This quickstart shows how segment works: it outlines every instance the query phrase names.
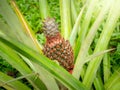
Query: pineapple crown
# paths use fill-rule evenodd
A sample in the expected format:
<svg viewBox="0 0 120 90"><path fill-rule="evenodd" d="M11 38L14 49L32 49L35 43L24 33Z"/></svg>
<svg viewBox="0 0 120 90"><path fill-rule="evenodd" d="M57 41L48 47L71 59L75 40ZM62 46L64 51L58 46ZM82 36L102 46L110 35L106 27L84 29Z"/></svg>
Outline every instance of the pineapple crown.
<svg viewBox="0 0 120 90"><path fill-rule="evenodd" d="M46 37L51 37L56 36L57 33L59 33L58 26L58 24L56 23L54 18L51 18L50 17L46 18L43 22L43 30Z"/></svg>

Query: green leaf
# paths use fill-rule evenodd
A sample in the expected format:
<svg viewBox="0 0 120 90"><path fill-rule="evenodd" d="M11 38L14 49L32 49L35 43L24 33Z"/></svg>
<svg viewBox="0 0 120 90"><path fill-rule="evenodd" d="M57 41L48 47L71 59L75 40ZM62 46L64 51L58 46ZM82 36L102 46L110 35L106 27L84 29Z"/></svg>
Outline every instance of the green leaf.
<svg viewBox="0 0 120 90"><path fill-rule="evenodd" d="M33 62L39 65L45 69L50 73L51 73L51 75L63 84L70 89L75 90L81 90L79 89L83 90L87 90L86 89L82 83L77 80L64 69L55 63L50 60L44 56L38 53L30 48L29 48L24 45L13 40L9 40L9 41L1 37L0 36L0 41L4 43L15 50L29 59Z"/></svg>
<svg viewBox="0 0 120 90"><path fill-rule="evenodd" d="M116 23L118 19L120 16L120 11L119 13L120 9L120 4L119 6L120 0L115 0L117 1L111 0L113 1L111 7L110 6L110 11L108 15L108 17L106 21L105 25L98 41L95 48L94 53L104 50L107 48L108 44L112 34L115 29L114 29L116 25ZM84 78L83 83L89 88L91 87L92 83L93 82L97 71L99 67L103 57L103 56L104 55L100 56L91 61L88 66L85 77ZM105 4L106 6L106 3Z"/></svg>
<svg viewBox="0 0 120 90"><path fill-rule="evenodd" d="M110 61L110 55L107 53L106 53L103 58L103 68L104 72L103 70L104 75L103 73L104 77L104 83L106 83L110 76L111 72L110 70L111 70L110 64L111 66Z"/></svg>
<svg viewBox="0 0 120 90"><path fill-rule="evenodd" d="M111 76L111 78L110 76L107 82L106 82L104 86L105 88L105 90L119 90L120 89L119 84L120 86L120 68L118 68L118 69L114 71L114 72Z"/></svg>
<svg viewBox="0 0 120 90"><path fill-rule="evenodd" d="M48 7L49 9L48 4L47 0L39 0L39 6L41 18L44 19L48 17L49 17L49 10Z"/></svg>
<svg viewBox="0 0 120 90"><path fill-rule="evenodd" d="M88 53L88 51L92 42L93 42L95 35L98 29L102 22L105 18L105 16L107 13L111 3L111 2L106 5L106 3L104 3L100 13L99 14L93 24L89 30L89 31L85 39L82 43L81 47L76 60L75 65L73 72L73 75L78 79L79 79L81 71L82 71L82 68L85 62L86 57ZM79 74L78 72L79 70Z"/></svg>
<svg viewBox="0 0 120 90"><path fill-rule="evenodd" d="M104 90L104 88L102 80L100 76L100 75L101 74L97 75L94 81L94 85L96 90Z"/></svg>
<svg viewBox="0 0 120 90"><path fill-rule="evenodd" d="M98 1L100 0L87 0L83 7L85 7L84 14L83 12L84 16L82 22L82 24L80 24L81 27L79 31L77 41L75 47L75 58L77 58L79 52L81 47L82 42L83 43L88 32L89 31L90 31L89 27L90 23L91 20L94 12L94 10L96 6L96 4L97 6L99 2Z"/></svg>
<svg viewBox="0 0 120 90"><path fill-rule="evenodd" d="M8 3L8 1L6 0L0 0L0 13L5 21L6 23L6 25L2 26L4 24L0 24L0 26L2 29L3 27L2 32L11 37L16 39L17 40L18 40L23 43L32 48L38 51L40 50L40 46L39 49L35 46L38 44L33 43L37 41L32 39L36 37L33 36L33 34L31 34L30 30L31 30L29 26L28 28L28 25L25 21L23 17L19 11L16 5L13 0L11 0L12 4L13 6L14 4L14 9L17 10L17 16L15 13L12 9Z"/></svg>
<svg viewBox="0 0 120 90"><path fill-rule="evenodd" d="M5 58L5 60L15 68L23 75L29 74L33 72L28 66L21 58L15 51L4 44L5 43L0 42L0 47L1 45L0 51L0 55ZM40 88L46 90L46 87L42 81L38 78L35 80L34 81L35 76L30 76L32 77L26 77L26 78L31 84L34 88L39 89ZM40 84L42 85L39 85Z"/></svg>
<svg viewBox="0 0 120 90"><path fill-rule="evenodd" d="M0 86L2 86L7 89L9 88L9 90L31 90L31 89L19 81L15 81L5 84L5 82L6 82L13 79L13 78L1 72L0 73Z"/></svg>
<svg viewBox="0 0 120 90"><path fill-rule="evenodd" d="M43 67L41 67L38 64L35 63L30 61L32 61L22 56L23 59L24 59L25 62L31 67L32 70L33 70L35 73L38 73L38 76L44 83L45 84L48 90L53 90L54 89L54 90L59 90L57 83L56 83L55 79L51 75L49 72L44 69ZM40 84L41 86L42 84ZM49 81L51 81L49 82ZM51 82L51 83L50 83Z"/></svg>
<svg viewBox="0 0 120 90"><path fill-rule="evenodd" d="M17 7L14 1L12 0L11 2L11 6L12 4L14 11L15 9L15 11L14 13L10 6L6 0L1 0L0 3L1 1L0 6L0 10L4 20L6 21L4 23L3 20L0 20L0 32L5 33L3 34L8 36L6 37L13 38L16 40L21 42L30 47L38 52L42 53L41 52L41 48L39 46L39 44L38 44L36 39L30 27L29 27L21 13ZM44 89L46 90L46 86L42 83L44 82L45 83L47 83L47 87L48 86L47 88L49 89L49 87L52 87L54 86L53 90L54 89L58 88L58 86L57 86L55 81L54 78L51 77L51 86L49 85L48 84L48 83L50 83L45 81L47 81L48 78L48 81L49 81L50 79L50 77L46 77L45 79L42 79L42 81L40 80L41 78L36 79L36 81L34 83L30 81L32 84L34 86L36 86L36 88ZM6 52L9 57L9 54L12 52ZM12 64L13 66L18 64L16 61L14 65ZM43 73L42 75L41 73L41 77L44 77ZM15 12L18 14L16 16ZM8 59L8 60L12 58L11 57L9 58ZM9 13L9 17L8 19L8 15ZM38 85L39 82L39 84L40 84L42 85ZM37 85L34 85L33 84L37 84ZM5 56L4 56L5 58L7 57ZM43 69L42 72L44 72ZM13 57L12 59L14 60ZM33 78L32 79L34 82ZM23 61L22 59L21 61ZM5 6L7 7L4 7ZM5 23L6 22L8 23ZM39 71L40 73L40 70Z"/></svg>
<svg viewBox="0 0 120 90"><path fill-rule="evenodd" d="M60 9L61 23L61 32L62 36L66 39L70 39L69 38L71 31L72 26L71 25L71 20L70 7L70 0L61 0L59 1L60 3Z"/></svg>
<svg viewBox="0 0 120 90"><path fill-rule="evenodd" d="M29 36L29 37L32 41L36 47L39 52L42 53L42 46L38 44L37 40L36 39L35 35L30 27L27 22L24 18L22 14L18 8L15 2L12 0L11 3L11 4L13 7L15 11L18 16L19 20L21 23L23 27L26 32L23 33Z"/></svg>
<svg viewBox="0 0 120 90"><path fill-rule="evenodd" d="M73 45L76 39L77 34L80 27L79 27L81 19L83 12L83 11L85 7L85 5L80 12L73 27L72 32L71 32L69 40L71 45Z"/></svg>

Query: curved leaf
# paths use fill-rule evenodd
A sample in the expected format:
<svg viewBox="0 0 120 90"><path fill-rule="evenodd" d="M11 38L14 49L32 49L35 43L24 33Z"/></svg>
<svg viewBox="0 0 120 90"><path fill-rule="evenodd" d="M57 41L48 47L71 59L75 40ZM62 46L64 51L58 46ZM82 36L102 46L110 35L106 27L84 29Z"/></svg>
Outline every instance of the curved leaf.
<svg viewBox="0 0 120 90"><path fill-rule="evenodd" d="M70 89L75 90L86 90L85 86L79 81L76 79L64 69L55 63L50 60L44 56L40 54L28 47L24 45L13 40L7 40L1 37L0 36L0 41L4 43L15 50L29 59L33 62L39 65L45 69L50 73L51 73L51 75L63 84Z"/></svg>
<svg viewBox="0 0 120 90"><path fill-rule="evenodd" d="M4 83L12 79L13 79L13 78L1 72L0 73L0 86L2 86L8 89L9 87L9 90L11 89L12 90L31 90L31 89L19 81L14 81L6 84Z"/></svg>

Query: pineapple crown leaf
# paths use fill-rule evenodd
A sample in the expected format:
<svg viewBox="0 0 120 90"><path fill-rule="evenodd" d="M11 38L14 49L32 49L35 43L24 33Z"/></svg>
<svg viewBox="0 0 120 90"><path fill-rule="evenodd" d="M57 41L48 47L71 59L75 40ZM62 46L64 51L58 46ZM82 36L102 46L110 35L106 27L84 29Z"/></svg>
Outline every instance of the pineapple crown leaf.
<svg viewBox="0 0 120 90"><path fill-rule="evenodd" d="M51 37L49 36L55 36L57 32L58 33L59 32L58 28L58 24L56 23L54 18L51 18L50 17L46 18L43 22L43 29L45 36Z"/></svg>

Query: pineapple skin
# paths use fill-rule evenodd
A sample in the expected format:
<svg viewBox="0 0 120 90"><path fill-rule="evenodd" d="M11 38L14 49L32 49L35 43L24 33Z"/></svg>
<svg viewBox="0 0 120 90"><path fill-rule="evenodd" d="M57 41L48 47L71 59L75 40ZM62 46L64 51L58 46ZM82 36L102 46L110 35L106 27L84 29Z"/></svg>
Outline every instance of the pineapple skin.
<svg viewBox="0 0 120 90"><path fill-rule="evenodd" d="M71 71L73 69L74 57L72 48L68 40L66 40L62 37L61 36L59 31L58 30L58 26L56 22L55 24L55 20L52 18L47 18L43 23L43 27L44 33L46 37L46 42L44 46L43 52L45 56L46 56L52 60L57 60L61 66L67 70L67 71Z"/></svg>

